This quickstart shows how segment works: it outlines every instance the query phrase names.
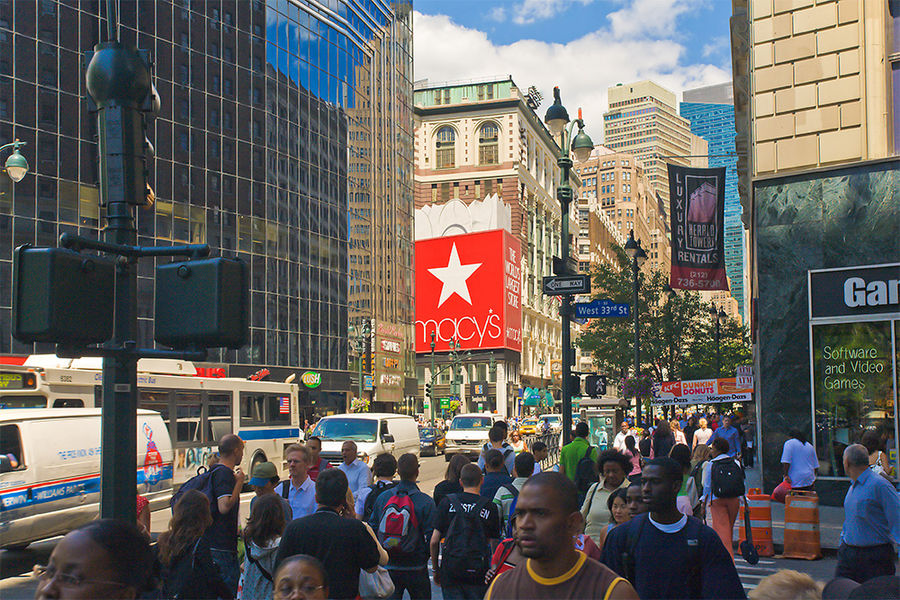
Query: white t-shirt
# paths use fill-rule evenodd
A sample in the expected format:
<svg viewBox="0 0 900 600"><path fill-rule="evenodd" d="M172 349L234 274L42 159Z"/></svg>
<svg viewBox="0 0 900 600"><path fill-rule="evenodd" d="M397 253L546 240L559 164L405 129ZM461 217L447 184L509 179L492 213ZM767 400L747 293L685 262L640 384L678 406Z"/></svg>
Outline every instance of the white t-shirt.
<svg viewBox="0 0 900 600"><path fill-rule="evenodd" d="M704 444L707 444L709 440L713 433L712 429L709 428L705 429L698 428L694 433L694 445L697 446Z"/></svg>
<svg viewBox="0 0 900 600"><path fill-rule="evenodd" d="M815 470L819 465L814 447L808 442L804 444L795 438L791 438L784 443L781 463L789 463L788 477L790 478L792 487L805 487L813 484L815 480Z"/></svg>
<svg viewBox="0 0 900 600"><path fill-rule="evenodd" d="M614 449L622 452L626 451L625 438L630 435L635 438L636 445L638 441L639 441L633 430L629 429L628 431L624 432L620 431L614 439Z"/></svg>

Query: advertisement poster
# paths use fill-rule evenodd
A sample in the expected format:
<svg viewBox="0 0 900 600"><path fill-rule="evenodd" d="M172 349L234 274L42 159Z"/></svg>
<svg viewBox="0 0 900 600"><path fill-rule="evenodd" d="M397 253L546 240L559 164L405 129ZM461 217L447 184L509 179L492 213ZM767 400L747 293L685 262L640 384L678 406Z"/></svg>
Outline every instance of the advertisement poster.
<svg viewBox="0 0 900 600"><path fill-rule="evenodd" d="M752 400L753 385L752 378L747 376L738 378L734 377L730 378L678 381L670 381L660 383L651 404L656 405L679 405L712 404L727 402L747 402Z"/></svg>
<svg viewBox="0 0 900 600"><path fill-rule="evenodd" d="M449 351L451 339L458 341L462 350L502 348L521 351L521 258L519 241L504 229L416 241L416 324L415 341L417 353L430 353L433 333L436 353Z"/></svg>
<svg viewBox="0 0 900 600"><path fill-rule="evenodd" d="M728 290L724 256L724 230L725 168L700 169L668 164L671 210L672 236L672 262L670 278L670 286L675 289L698 290Z"/></svg>

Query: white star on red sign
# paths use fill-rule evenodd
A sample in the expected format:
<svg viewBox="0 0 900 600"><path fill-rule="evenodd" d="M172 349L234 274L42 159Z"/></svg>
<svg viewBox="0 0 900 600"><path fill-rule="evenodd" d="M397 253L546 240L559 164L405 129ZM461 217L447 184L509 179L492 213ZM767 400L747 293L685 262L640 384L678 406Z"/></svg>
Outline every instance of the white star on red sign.
<svg viewBox="0 0 900 600"><path fill-rule="evenodd" d="M471 305L472 304L466 281L483 263L477 263L461 265L457 249L454 242L451 250L448 265L444 267L427 269L428 271L443 283L438 304L438 308L455 293Z"/></svg>

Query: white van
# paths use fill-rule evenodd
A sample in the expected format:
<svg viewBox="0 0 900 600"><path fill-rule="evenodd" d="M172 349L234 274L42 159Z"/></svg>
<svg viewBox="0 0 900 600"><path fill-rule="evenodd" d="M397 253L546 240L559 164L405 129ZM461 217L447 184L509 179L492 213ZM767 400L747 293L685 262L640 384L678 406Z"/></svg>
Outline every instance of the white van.
<svg viewBox="0 0 900 600"><path fill-rule="evenodd" d="M393 454L397 458L406 453L420 454L420 445L417 423L412 416L389 413L348 413L324 417L317 423L311 436L320 438L322 445L321 457L329 461L335 467L342 462L341 447L345 441L352 441L356 443L359 458L370 467L376 456L387 453Z"/></svg>
<svg viewBox="0 0 900 600"><path fill-rule="evenodd" d="M562 431L562 415L557 413L540 414L539 420L542 426L544 421L548 422L550 433L558 433ZM537 433L541 433L541 429L539 429Z"/></svg>
<svg viewBox="0 0 900 600"><path fill-rule="evenodd" d="M9 409L0 411L0 548L21 548L34 541L66 533L96 518L99 514L101 450L101 409L53 409ZM136 480L136 490L153 504L167 501L172 492L173 466L173 451L167 428L159 413L147 410L137 410L137 436L138 446Z"/></svg>
<svg viewBox="0 0 900 600"><path fill-rule="evenodd" d="M467 413L458 415L454 417L446 434L445 460L449 461L454 454L464 454L473 460L478 458L484 445L489 442L488 433L491 427L498 421L502 420L502 415L485 412L483 413Z"/></svg>

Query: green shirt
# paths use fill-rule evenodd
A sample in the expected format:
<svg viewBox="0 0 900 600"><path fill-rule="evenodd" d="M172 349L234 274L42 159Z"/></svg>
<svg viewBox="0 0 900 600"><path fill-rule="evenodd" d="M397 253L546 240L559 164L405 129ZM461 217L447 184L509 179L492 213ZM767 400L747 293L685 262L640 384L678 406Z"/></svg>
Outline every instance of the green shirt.
<svg viewBox="0 0 900 600"><path fill-rule="evenodd" d="M576 470L578 462L585 456L589 445L586 439L577 436L572 442L566 445L561 449L559 462L564 471L566 476L573 481L575 480ZM597 448L593 446L591 457L595 462L597 458Z"/></svg>

